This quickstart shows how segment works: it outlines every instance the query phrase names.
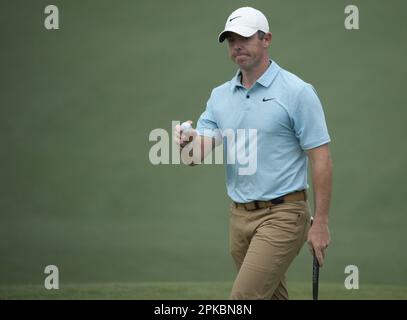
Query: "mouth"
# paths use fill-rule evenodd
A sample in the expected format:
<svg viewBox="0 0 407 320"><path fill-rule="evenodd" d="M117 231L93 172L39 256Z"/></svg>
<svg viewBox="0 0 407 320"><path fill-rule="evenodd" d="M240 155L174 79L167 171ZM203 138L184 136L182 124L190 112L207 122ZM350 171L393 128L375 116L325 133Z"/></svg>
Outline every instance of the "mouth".
<svg viewBox="0 0 407 320"><path fill-rule="evenodd" d="M235 58L239 58L248 57L248 55L246 54L237 54L236 53Z"/></svg>

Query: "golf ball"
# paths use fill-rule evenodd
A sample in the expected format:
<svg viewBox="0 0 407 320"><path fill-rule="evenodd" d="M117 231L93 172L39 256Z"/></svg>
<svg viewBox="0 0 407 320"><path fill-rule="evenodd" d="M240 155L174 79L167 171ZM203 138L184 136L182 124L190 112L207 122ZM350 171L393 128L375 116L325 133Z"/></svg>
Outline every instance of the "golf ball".
<svg viewBox="0 0 407 320"><path fill-rule="evenodd" d="M185 122L181 124L181 129L184 134L187 134L192 128L191 124L189 122Z"/></svg>

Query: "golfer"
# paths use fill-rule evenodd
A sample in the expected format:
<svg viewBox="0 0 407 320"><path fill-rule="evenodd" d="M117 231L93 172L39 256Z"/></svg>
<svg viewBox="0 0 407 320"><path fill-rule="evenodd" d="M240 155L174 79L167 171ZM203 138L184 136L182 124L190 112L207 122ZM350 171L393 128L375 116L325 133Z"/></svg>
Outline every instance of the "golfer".
<svg viewBox="0 0 407 320"><path fill-rule="evenodd" d="M256 130L256 148L249 148L250 153L255 149L256 171L243 175L241 170L245 164L237 161L226 164L228 194L232 201L230 208L230 251L238 271L230 296L231 299L289 299L284 275L306 241L322 267L330 238L328 223L328 213L330 204L332 177L332 162L329 149L330 140L322 106L314 88L295 75L285 70L269 57L268 50L272 41L267 18L258 10L247 6L236 10L227 18L225 28L218 37L219 42L227 41L230 58L240 68L232 79L214 89L207 103L206 109L199 118L196 128L187 135L177 125L174 132L174 140L182 148L196 146L203 152L195 152L198 158L188 164L195 165L201 162L214 147L221 134L226 131ZM307 199L307 173L308 159L310 163L314 195L314 223L310 227L310 208ZM239 152L247 152L241 146L247 146L250 138L248 133L243 143L236 142L236 154L239 159ZM181 152L183 163L192 152Z"/></svg>

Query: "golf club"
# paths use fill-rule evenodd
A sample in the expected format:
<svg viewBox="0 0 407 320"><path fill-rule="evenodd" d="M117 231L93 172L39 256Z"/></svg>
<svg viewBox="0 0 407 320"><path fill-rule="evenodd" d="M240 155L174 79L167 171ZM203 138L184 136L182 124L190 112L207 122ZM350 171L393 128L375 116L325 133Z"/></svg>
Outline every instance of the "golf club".
<svg viewBox="0 0 407 320"><path fill-rule="evenodd" d="M319 263L315 254L314 252L313 257L312 277L312 292L313 300L318 300L319 279ZM311 227L313 222L313 217L311 217Z"/></svg>

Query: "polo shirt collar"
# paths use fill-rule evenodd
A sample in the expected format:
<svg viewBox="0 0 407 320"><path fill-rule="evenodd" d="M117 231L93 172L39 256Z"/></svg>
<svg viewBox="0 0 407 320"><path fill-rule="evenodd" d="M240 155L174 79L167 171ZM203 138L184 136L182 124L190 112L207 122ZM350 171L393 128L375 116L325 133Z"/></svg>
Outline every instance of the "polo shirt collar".
<svg viewBox="0 0 407 320"><path fill-rule="evenodd" d="M281 68L275 61L270 60L271 63L267 69L262 75L256 82L265 87L269 87Z"/></svg>
<svg viewBox="0 0 407 320"><path fill-rule="evenodd" d="M256 82L263 86L264 87L269 87L281 68L276 62L270 59L271 63L267 69ZM241 72L242 71L238 70L234 77L231 80L231 88L232 92L237 86L244 87L241 83Z"/></svg>
<svg viewBox="0 0 407 320"><path fill-rule="evenodd" d="M237 87L243 87L243 85L241 83L241 73L240 68L236 73L234 77L231 80L231 91L235 91L233 90Z"/></svg>

